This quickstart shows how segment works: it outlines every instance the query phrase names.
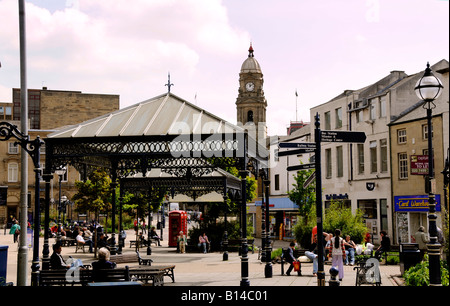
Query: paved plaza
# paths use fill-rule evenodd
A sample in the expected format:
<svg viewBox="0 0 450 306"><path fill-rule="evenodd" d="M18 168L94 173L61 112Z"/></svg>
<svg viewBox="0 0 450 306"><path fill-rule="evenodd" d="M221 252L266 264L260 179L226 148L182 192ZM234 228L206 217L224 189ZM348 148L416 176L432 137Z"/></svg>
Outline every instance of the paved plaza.
<svg viewBox="0 0 450 306"><path fill-rule="evenodd" d="M228 261L223 261L223 254L218 252L204 254L200 253L176 253L176 249L167 245L168 236L165 230L160 246L151 245L153 265L168 264L175 264L175 283L172 283L171 279L166 276L164 286L240 286L241 278L241 259L237 252L230 252ZM250 286L317 286L317 278L312 273L312 263L302 263L302 276L298 277L294 271L291 276L281 275L281 264L272 264L272 271L273 277L265 278L265 263L261 263L258 259L258 254L249 252L249 276ZM7 281L16 284L17 270L17 244L13 244L13 237L1 229L0 236L0 245L8 245L8 253ZM400 269L398 265L387 265L380 264L382 282L381 286L398 286L403 284L400 275ZM75 246L63 247L62 254L65 259L71 256L76 259L81 259L84 264L89 264L95 260L92 253L79 251L75 254ZM340 286L355 286L356 272L352 266L344 266L344 278ZM134 230L128 230L126 243L123 252L134 252L136 247L130 248L129 240L134 240ZM273 248L287 247L289 242L276 240ZM326 284L328 286L330 264L325 264ZM29 249L28 257L29 265L29 276L31 274L32 249ZM118 267L139 265L137 263L120 263ZM41 238L39 255L42 256L43 238ZM146 255L146 248L141 248L140 253ZM255 245L260 246L260 239L255 239ZM285 272L289 265L285 263L284 270ZM50 244L54 243L55 239L50 239Z"/></svg>

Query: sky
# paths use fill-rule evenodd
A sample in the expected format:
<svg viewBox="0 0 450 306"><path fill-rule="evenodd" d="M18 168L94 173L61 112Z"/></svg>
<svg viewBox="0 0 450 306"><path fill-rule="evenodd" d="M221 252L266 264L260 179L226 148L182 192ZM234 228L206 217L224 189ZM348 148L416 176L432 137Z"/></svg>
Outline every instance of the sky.
<svg viewBox="0 0 450 306"><path fill-rule="evenodd" d="M172 93L232 123L236 123L236 100L238 93L240 67L247 57L250 42L264 75L264 91L267 102L267 123L269 135L285 135L290 121L310 122L310 108L325 103L348 89L356 90L378 81L394 70L401 70L410 75L424 70L427 62L433 64L443 59L449 60L449 0L174 0L27 0L25 9L26 23L27 83L28 89L74 90L86 93L120 94L120 108L126 107L166 93L169 72L173 84ZM12 102L12 88L20 88L20 57L18 0L0 0L0 102Z"/></svg>

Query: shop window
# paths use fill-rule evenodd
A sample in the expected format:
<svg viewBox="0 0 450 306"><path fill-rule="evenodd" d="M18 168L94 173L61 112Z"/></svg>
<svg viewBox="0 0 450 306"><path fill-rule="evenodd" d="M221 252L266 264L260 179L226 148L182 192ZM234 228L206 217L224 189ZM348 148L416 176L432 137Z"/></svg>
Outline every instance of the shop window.
<svg viewBox="0 0 450 306"><path fill-rule="evenodd" d="M363 217L366 219L377 219L377 201L374 199L370 199L372 200L358 200L358 207L363 213Z"/></svg>

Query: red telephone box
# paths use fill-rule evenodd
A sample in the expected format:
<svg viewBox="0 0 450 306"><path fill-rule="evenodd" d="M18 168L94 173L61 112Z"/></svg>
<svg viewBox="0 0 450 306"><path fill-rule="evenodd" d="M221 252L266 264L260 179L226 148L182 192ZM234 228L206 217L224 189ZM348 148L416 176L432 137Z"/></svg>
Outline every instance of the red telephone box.
<svg viewBox="0 0 450 306"><path fill-rule="evenodd" d="M187 235L187 212L185 211L176 210L174 211L170 211L169 214L169 247L176 247L177 245L177 235L178 237L180 231L183 231L184 234Z"/></svg>

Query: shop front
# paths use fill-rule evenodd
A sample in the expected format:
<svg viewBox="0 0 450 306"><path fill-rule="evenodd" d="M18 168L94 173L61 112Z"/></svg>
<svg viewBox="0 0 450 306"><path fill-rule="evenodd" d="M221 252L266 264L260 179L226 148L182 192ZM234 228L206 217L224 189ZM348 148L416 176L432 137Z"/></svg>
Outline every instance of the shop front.
<svg viewBox="0 0 450 306"><path fill-rule="evenodd" d="M295 240L293 230L299 219L299 207L287 197L283 197L279 198L269 198L269 234L271 239L282 240ZM262 201L255 201L256 213L255 233L259 236L263 220L262 216L265 210L265 203Z"/></svg>
<svg viewBox="0 0 450 306"><path fill-rule="evenodd" d="M401 243L411 243L415 242L414 235L420 226L424 227L426 232L428 233L428 213L429 209L428 204L428 195L407 195L405 196L394 196L394 208L396 221L398 242ZM441 194L435 194L436 204L436 211L438 214L438 227L440 222L439 214L441 211Z"/></svg>

